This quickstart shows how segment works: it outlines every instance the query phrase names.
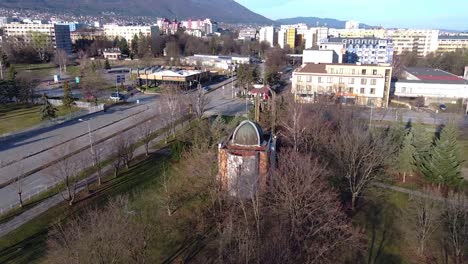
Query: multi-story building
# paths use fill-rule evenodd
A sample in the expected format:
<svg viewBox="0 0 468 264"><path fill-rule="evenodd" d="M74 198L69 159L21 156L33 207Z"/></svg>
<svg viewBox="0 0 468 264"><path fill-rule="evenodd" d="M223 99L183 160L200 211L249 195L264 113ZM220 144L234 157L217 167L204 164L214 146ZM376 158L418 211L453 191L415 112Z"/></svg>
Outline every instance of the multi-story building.
<svg viewBox="0 0 468 264"><path fill-rule="evenodd" d="M452 52L458 49L467 49L468 47L468 36L466 35L450 36L444 35L442 35L438 37L438 47L437 51L440 52Z"/></svg>
<svg viewBox="0 0 468 264"><path fill-rule="evenodd" d="M319 50L323 51L330 50L334 51L337 54L338 58L338 63L343 63L344 61L344 56L346 53L346 45L342 42L332 42L325 40L326 41L322 41L319 46Z"/></svg>
<svg viewBox="0 0 468 264"><path fill-rule="evenodd" d="M182 25L182 23L178 22L176 19L172 20L170 20L166 18L162 18L157 20L157 25L159 29L163 34L169 34L167 35L174 34L175 34Z"/></svg>
<svg viewBox="0 0 468 264"><path fill-rule="evenodd" d="M15 19L11 17L0 17L0 27L2 27L7 24L14 22L15 22Z"/></svg>
<svg viewBox="0 0 468 264"><path fill-rule="evenodd" d="M54 49L61 49L66 51L69 55L72 51L72 47L70 34L70 30L68 25L47 24L29 24L15 23L11 23L4 26L4 34L7 39L20 43L27 44L32 44L35 37L39 34L45 37L46 42L51 44Z"/></svg>
<svg viewBox="0 0 468 264"><path fill-rule="evenodd" d="M287 30L285 29L280 29L278 32L278 43L279 47L284 49L286 45L287 36L286 33L287 35Z"/></svg>
<svg viewBox="0 0 468 264"><path fill-rule="evenodd" d="M253 28L244 28L240 30L239 33L238 39L241 40L256 40L258 36L258 32L257 29Z"/></svg>
<svg viewBox="0 0 468 264"><path fill-rule="evenodd" d="M295 28L290 28L287 30L286 37L286 45L293 49L297 46L297 29Z"/></svg>
<svg viewBox="0 0 468 264"><path fill-rule="evenodd" d="M427 55L428 53L436 51L438 47L438 40L439 30L424 30L402 29L396 30L387 30L386 34L386 38L392 39L394 46L394 50L398 55L405 51L414 52L419 56L423 57Z"/></svg>
<svg viewBox="0 0 468 264"><path fill-rule="evenodd" d="M276 46L274 45L278 44L278 37L277 32L276 32L274 27L272 26L268 27L264 27L260 29L259 34L259 41L262 42L264 41L269 43L271 47L272 46Z"/></svg>
<svg viewBox="0 0 468 264"><path fill-rule="evenodd" d="M348 63L355 63L359 62L363 64L391 64L393 61L393 53L394 53L392 41L388 39L368 38L331 38L322 42L323 45L328 42L337 43L343 43L345 46L346 52L344 57L344 61Z"/></svg>
<svg viewBox="0 0 468 264"><path fill-rule="evenodd" d="M462 78L447 72L437 69L412 67L414 68L406 68L403 73L403 77L394 83L395 89L394 95L398 97L414 98L421 97L425 98L425 104L427 105L432 102L441 103L455 103L459 99L468 99L468 80Z"/></svg>
<svg viewBox="0 0 468 264"><path fill-rule="evenodd" d="M377 29L336 29L333 35L336 37L349 38L374 38L372 37L379 38L385 38L386 36L386 30L384 29L379 28Z"/></svg>
<svg viewBox="0 0 468 264"><path fill-rule="evenodd" d="M303 102L314 102L323 96L333 97L347 103L353 103L361 105L384 107L388 107L392 72L392 67L388 66L345 64L306 64L292 73L292 92L297 100Z"/></svg>
<svg viewBox="0 0 468 264"><path fill-rule="evenodd" d="M89 41L95 40L101 37L105 37L104 32L102 29L90 28L84 28L76 30L70 33L71 37L71 40L73 44L77 43L77 41L82 40L91 40Z"/></svg>
<svg viewBox="0 0 468 264"><path fill-rule="evenodd" d="M121 26L112 24L108 24L103 26L105 36L112 39L116 37L123 38L127 40L130 43L134 36L139 36L141 35L147 37L156 36L160 34L159 27L157 26Z"/></svg>

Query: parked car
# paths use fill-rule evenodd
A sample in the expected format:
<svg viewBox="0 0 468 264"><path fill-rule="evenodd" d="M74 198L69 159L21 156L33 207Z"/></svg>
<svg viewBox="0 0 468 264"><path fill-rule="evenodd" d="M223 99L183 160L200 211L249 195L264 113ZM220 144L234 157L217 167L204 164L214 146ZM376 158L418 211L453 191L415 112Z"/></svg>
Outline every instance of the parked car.
<svg viewBox="0 0 468 264"><path fill-rule="evenodd" d="M125 96L122 94L118 92L115 92L111 94L110 99L117 102L119 101L123 101L125 100Z"/></svg>
<svg viewBox="0 0 468 264"><path fill-rule="evenodd" d="M445 104L441 104L440 103L439 108L441 111L446 111L447 109L446 105Z"/></svg>

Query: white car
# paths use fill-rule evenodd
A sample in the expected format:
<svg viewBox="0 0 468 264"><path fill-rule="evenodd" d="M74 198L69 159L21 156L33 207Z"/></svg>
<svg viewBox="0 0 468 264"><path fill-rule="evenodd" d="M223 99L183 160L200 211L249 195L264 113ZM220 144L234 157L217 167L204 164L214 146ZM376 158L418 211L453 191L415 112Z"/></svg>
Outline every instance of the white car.
<svg viewBox="0 0 468 264"><path fill-rule="evenodd" d="M123 101L125 100L125 96L123 94L116 92L115 92L111 94L110 99L117 102L119 101Z"/></svg>

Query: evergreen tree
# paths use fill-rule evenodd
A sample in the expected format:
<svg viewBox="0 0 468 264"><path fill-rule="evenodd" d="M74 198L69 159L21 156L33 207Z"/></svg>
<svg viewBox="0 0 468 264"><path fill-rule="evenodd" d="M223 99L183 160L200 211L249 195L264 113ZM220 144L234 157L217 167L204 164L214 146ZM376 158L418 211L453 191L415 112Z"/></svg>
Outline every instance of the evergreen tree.
<svg viewBox="0 0 468 264"><path fill-rule="evenodd" d="M448 124L442 131L439 138L436 138L435 145L427 156L423 158L420 168L422 173L426 179L437 184L452 187L456 187L460 185L463 179L461 176L461 169L462 163L459 146L457 140L458 132L455 124Z"/></svg>
<svg viewBox="0 0 468 264"><path fill-rule="evenodd" d="M66 107L71 113L71 109L74 104L74 100L72 96L70 87L68 81L66 81L63 86L63 103L64 107Z"/></svg>
<svg viewBox="0 0 468 264"><path fill-rule="evenodd" d="M111 66L108 59L106 57L105 61L104 68L107 70L111 69Z"/></svg>
<svg viewBox="0 0 468 264"><path fill-rule="evenodd" d="M413 146L415 147L416 151L414 158L415 161L417 166L421 166L420 165L424 159L428 156L433 146L434 136L433 132L428 132L421 122L419 121L413 125L411 129L412 129L414 137L413 138Z"/></svg>
<svg viewBox="0 0 468 264"><path fill-rule="evenodd" d="M411 129L408 129L406 134L403 139L401 148L400 148L396 162L396 168L399 173L403 174L403 182L407 181L406 180L406 175L408 174L411 176L414 170L414 166L416 163L414 158L416 153L416 149L413 145L414 134Z"/></svg>
<svg viewBox="0 0 468 264"><path fill-rule="evenodd" d="M120 50L122 54L129 56L130 54L130 53L127 40L125 38L121 38L118 43L118 47Z"/></svg>
<svg viewBox="0 0 468 264"><path fill-rule="evenodd" d="M57 117L57 108L54 107L48 100L48 98L46 94L44 93L41 99L42 101L42 106L40 109L41 116L41 120L52 119Z"/></svg>

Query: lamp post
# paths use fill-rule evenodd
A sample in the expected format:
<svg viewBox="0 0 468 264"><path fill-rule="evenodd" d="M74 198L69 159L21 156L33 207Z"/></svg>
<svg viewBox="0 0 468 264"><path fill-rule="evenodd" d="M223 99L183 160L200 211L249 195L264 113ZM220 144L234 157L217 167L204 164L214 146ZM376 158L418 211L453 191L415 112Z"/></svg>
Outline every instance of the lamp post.
<svg viewBox="0 0 468 264"><path fill-rule="evenodd" d="M90 121L91 119L86 120L82 119L77 120L81 122L86 122L88 126L88 134L90 143L90 147L91 153L93 156L93 165L95 165L94 155L93 142L91 127Z"/></svg>

